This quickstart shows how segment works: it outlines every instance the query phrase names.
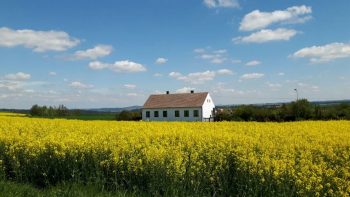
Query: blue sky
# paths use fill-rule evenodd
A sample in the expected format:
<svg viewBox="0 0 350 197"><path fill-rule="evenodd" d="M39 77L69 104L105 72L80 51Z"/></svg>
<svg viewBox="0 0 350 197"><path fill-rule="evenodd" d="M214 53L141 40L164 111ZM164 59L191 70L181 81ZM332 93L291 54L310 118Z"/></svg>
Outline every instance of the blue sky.
<svg viewBox="0 0 350 197"><path fill-rule="evenodd" d="M240 104L293 101L296 97L294 89L298 88L299 97L316 100L350 99L350 91L350 0L328 1L315 1L205 0L157 0L141 1L137 0L119 1L106 0L98 1L50 1L38 0L34 2L27 1L4 0L0 8L0 108L28 108L34 104L45 105L54 105L63 104L71 108L117 107L136 105L142 105L150 94L164 93L167 89L171 92L209 91L216 104Z"/></svg>

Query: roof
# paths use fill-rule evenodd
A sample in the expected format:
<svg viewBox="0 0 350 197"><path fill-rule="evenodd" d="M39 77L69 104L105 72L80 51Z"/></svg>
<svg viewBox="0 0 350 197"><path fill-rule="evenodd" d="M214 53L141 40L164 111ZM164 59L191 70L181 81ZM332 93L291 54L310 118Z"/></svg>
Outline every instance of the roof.
<svg viewBox="0 0 350 197"><path fill-rule="evenodd" d="M144 108L173 108L194 107L200 107L203 105L208 94L208 92L201 92L199 93L188 93L172 94L168 94L150 95L143 107Z"/></svg>

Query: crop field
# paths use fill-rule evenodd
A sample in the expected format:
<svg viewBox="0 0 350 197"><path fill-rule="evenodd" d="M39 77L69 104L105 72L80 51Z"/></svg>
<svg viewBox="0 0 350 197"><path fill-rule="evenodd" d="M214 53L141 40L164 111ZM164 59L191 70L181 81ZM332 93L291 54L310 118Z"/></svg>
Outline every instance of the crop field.
<svg viewBox="0 0 350 197"><path fill-rule="evenodd" d="M117 190L137 191L151 195L180 196L188 195L201 196L318 196L350 196L350 121L312 121L280 123L231 122L201 123L203 122L191 123L89 121L54 119L30 118L3 112L0 116L0 179L32 184L42 188L67 182L83 184L95 184L109 191Z"/></svg>

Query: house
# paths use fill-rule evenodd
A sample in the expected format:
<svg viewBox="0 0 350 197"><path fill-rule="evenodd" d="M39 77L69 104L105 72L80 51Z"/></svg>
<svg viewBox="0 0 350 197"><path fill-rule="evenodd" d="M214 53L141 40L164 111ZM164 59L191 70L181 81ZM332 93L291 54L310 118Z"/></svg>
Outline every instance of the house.
<svg viewBox="0 0 350 197"><path fill-rule="evenodd" d="M192 90L191 93L180 93L170 94L168 90L165 94L150 95L144 105L142 109L142 120L145 121L213 121L214 115L214 110L215 106L213 101L211 97L208 92L203 92L195 93Z"/></svg>

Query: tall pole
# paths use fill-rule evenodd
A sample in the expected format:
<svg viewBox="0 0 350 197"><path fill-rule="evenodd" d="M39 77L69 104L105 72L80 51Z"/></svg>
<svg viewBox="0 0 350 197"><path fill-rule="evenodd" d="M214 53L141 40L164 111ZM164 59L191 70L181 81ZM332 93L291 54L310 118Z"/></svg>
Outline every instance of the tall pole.
<svg viewBox="0 0 350 197"><path fill-rule="evenodd" d="M299 98L298 93L298 89L297 88L293 89L295 90L297 98L295 99L297 99L296 102L297 113L296 114L296 120L298 120L299 116L299 105L298 107L299 103L298 100Z"/></svg>
<svg viewBox="0 0 350 197"><path fill-rule="evenodd" d="M296 91L296 101L298 101L299 95L298 97L298 92L297 88L293 89Z"/></svg>

